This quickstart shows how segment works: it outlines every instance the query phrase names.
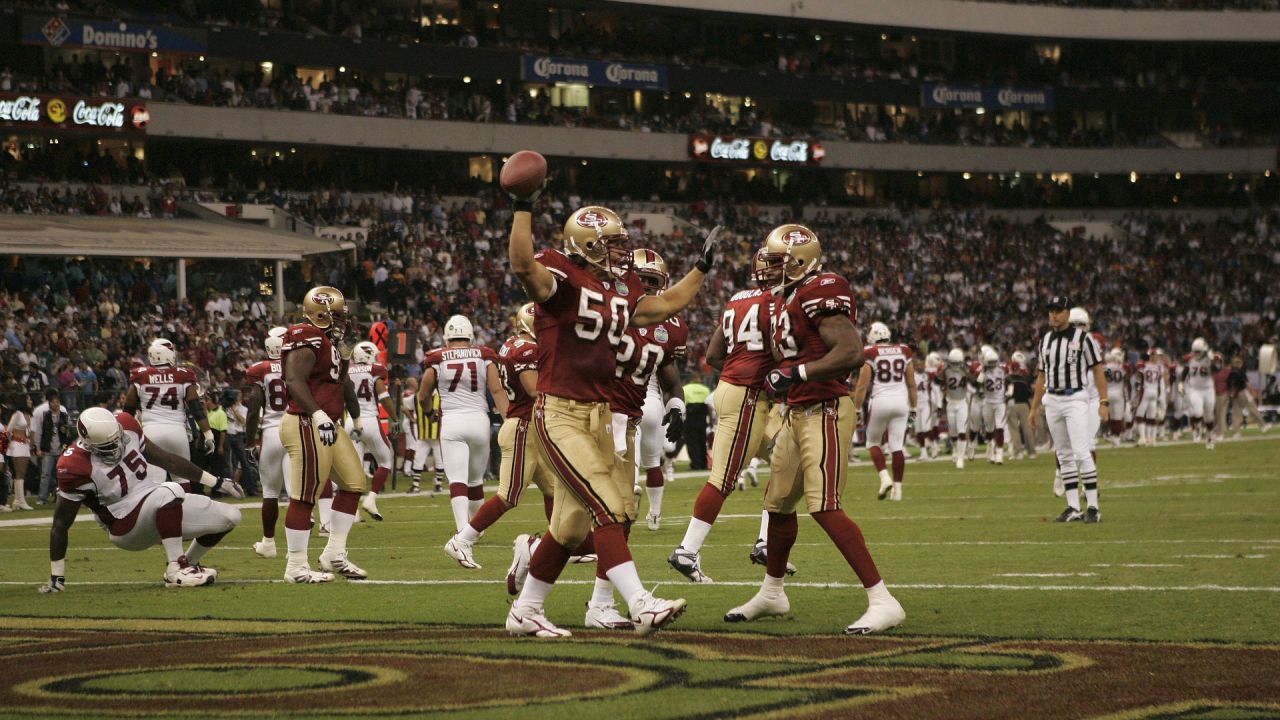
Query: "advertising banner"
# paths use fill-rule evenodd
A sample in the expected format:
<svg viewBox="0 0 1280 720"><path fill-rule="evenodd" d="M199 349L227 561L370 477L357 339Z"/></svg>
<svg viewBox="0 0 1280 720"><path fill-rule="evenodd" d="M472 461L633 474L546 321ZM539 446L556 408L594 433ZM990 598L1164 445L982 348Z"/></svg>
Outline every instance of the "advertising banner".
<svg viewBox="0 0 1280 720"><path fill-rule="evenodd" d="M70 96L0 93L0 125L13 128L92 130L114 130L130 132L144 132L149 122L149 114L144 103L136 100Z"/></svg>
<svg viewBox="0 0 1280 720"><path fill-rule="evenodd" d="M600 61L537 55L522 55L522 79L527 82L547 82L582 83L610 87L656 90L668 90L667 70L665 66L644 64Z"/></svg>
<svg viewBox="0 0 1280 720"><path fill-rule="evenodd" d="M208 48L207 31L203 29L146 25L116 21L84 20L43 15L27 15L22 18L22 40L23 44L60 48L80 48L130 52L162 52L196 54L206 53Z"/></svg>
<svg viewBox="0 0 1280 720"><path fill-rule="evenodd" d="M689 154L693 160L739 163L760 163L786 165L819 165L825 156L825 150L820 143L806 139L745 137L720 135L694 134L689 136Z"/></svg>
<svg viewBox="0 0 1280 720"><path fill-rule="evenodd" d="M964 84L921 83L921 108L984 108L994 110L1054 110L1054 95L1051 87L1001 87Z"/></svg>

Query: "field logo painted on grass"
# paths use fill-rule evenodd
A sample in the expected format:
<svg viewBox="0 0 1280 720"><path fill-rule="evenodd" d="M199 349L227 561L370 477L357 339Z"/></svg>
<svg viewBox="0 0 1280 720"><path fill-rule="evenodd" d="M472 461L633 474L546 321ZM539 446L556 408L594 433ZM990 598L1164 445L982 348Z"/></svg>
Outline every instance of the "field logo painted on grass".
<svg viewBox="0 0 1280 720"><path fill-rule="evenodd" d="M0 705L4 714L157 717L200 715L270 716L447 714L456 717L615 717L684 718L717 716L860 717L1051 717L1080 702L1089 716L1192 718L1226 707L1243 716L1280 714L1280 646L1096 641L1041 641L916 637L775 636L735 633L672 632L644 642L628 636L584 632L570 641L515 640L491 629L345 625L335 631L302 623L204 621L197 633L174 621L90 620L69 631L62 620L0 617Z"/></svg>

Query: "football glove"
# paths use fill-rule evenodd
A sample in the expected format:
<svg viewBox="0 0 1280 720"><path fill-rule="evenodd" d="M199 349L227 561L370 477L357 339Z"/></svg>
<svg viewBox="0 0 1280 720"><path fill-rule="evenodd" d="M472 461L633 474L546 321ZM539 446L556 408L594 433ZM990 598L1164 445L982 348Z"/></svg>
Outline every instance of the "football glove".
<svg viewBox="0 0 1280 720"><path fill-rule="evenodd" d="M765 384L767 390L772 394L785 394L791 385L801 380L799 374L798 365L787 370L773 369L767 374Z"/></svg>
<svg viewBox="0 0 1280 720"><path fill-rule="evenodd" d="M910 410L908 417L908 424L913 427L915 427L917 414L915 410Z"/></svg>
<svg viewBox="0 0 1280 720"><path fill-rule="evenodd" d="M222 493L236 499L241 499L245 497L245 493L242 487L231 478L221 477L215 476L205 471L200 478L200 484L211 489Z"/></svg>
<svg viewBox="0 0 1280 720"><path fill-rule="evenodd" d="M321 441L326 446L333 446L336 442L337 437L336 426L332 420L323 409L318 409L311 417L313 425L318 433Z"/></svg>
<svg viewBox="0 0 1280 720"><path fill-rule="evenodd" d="M699 259L695 263L695 267L705 274L709 273L714 263L720 236L723 230L723 226L717 225L707 234Z"/></svg>
<svg viewBox="0 0 1280 720"><path fill-rule="evenodd" d="M214 434L212 430L206 430L203 432L204 450L206 454L210 454L214 452L215 444Z"/></svg>
<svg viewBox="0 0 1280 720"><path fill-rule="evenodd" d="M683 435L683 428L685 420L683 408L678 407L669 407L663 421L666 430L665 437L667 442L674 443L678 441Z"/></svg>
<svg viewBox="0 0 1280 720"><path fill-rule="evenodd" d="M511 198L513 210L519 211L520 210L531 212L533 204L539 199L546 187L548 181L544 181L543 185L533 192L525 196L521 197L509 192L506 194Z"/></svg>
<svg viewBox="0 0 1280 720"><path fill-rule="evenodd" d="M259 463L260 447L256 445L250 445L245 448L245 454L244 456L245 464L252 468L256 471Z"/></svg>
<svg viewBox="0 0 1280 720"><path fill-rule="evenodd" d="M66 583L65 576L61 575L50 575L50 579L48 583L39 587L38 591L43 594L56 593L64 592Z"/></svg>
<svg viewBox="0 0 1280 720"><path fill-rule="evenodd" d="M363 430L363 426L361 418L357 417L352 420L352 429L350 434L352 441L358 441L362 438Z"/></svg>

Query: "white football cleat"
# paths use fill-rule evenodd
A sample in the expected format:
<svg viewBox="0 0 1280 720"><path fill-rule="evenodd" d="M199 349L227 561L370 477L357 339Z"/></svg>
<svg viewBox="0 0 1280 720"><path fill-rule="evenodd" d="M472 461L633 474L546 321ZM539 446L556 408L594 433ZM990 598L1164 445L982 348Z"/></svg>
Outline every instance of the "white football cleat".
<svg viewBox="0 0 1280 720"><path fill-rule="evenodd" d="M786 615L790 609L789 601L784 591L780 590L775 594L767 596L762 588L749 601L728 611L724 617L724 622L746 622L765 617Z"/></svg>
<svg viewBox="0 0 1280 720"><path fill-rule="evenodd" d="M538 535L522 534L516 537L513 544L514 552L514 558L507 574L507 590L510 595L516 595L521 591L528 574L531 555Z"/></svg>
<svg viewBox="0 0 1280 720"><path fill-rule="evenodd" d="M460 566L466 569L481 569L481 566L474 560L473 553L473 544L461 539L455 535L443 546L445 553L457 561Z"/></svg>
<svg viewBox="0 0 1280 720"><path fill-rule="evenodd" d="M1213 437L1211 435L1207 441L1205 446L1207 450L1213 450L1215 446Z"/></svg>
<svg viewBox="0 0 1280 720"><path fill-rule="evenodd" d="M741 491L745 491L746 484L743 475L740 474L737 480L736 485L737 490Z"/></svg>
<svg viewBox="0 0 1280 720"><path fill-rule="evenodd" d="M328 524L320 524L317 535L322 537L326 537L330 535L330 529Z"/></svg>
<svg viewBox="0 0 1280 720"><path fill-rule="evenodd" d="M890 629L905 621L906 614L899 602L891 596L872 602L865 613L858 620L845 628L845 635L865 635Z"/></svg>
<svg viewBox="0 0 1280 720"><path fill-rule="evenodd" d="M284 579L290 583L299 584L314 584L330 582L334 581L334 575L330 573L313 571L306 565L299 566L287 566L284 575Z"/></svg>
<svg viewBox="0 0 1280 720"><path fill-rule="evenodd" d="M965 459L963 455L957 455L955 459L955 467L958 469L964 469L965 463Z"/></svg>
<svg viewBox="0 0 1280 720"><path fill-rule="evenodd" d="M603 604L596 604L588 602L584 621L585 627L610 630L631 630L635 628L635 624L628 618L619 613L615 604L611 602Z"/></svg>
<svg viewBox="0 0 1280 720"><path fill-rule="evenodd" d="M182 556L176 561L168 563L163 577L166 587L196 587L211 584L215 581L217 574L215 570L204 568L198 565L188 564L186 556Z"/></svg>
<svg viewBox="0 0 1280 720"><path fill-rule="evenodd" d="M902 483L893 483L890 496L890 501L902 501Z"/></svg>
<svg viewBox="0 0 1280 720"><path fill-rule="evenodd" d="M1065 488L1061 473L1060 471L1055 471L1055 474L1053 484L1053 494L1057 497L1063 497L1065 494Z"/></svg>
<svg viewBox="0 0 1280 720"><path fill-rule="evenodd" d="M752 487L758 487L758 469L749 466L748 468L742 471L741 476L745 476L749 481Z"/></svg>
<svg viewBox="0 0 1280 720"><path fill-rule="evenodd" d="M654 597L648 592L641 592L630 605L630 616L635 628L636 632L642 636L647 636L675 621L685 611L687 604L683 598L668 600Z"/></svg>
<svg viewBox="0 0 1280 720"><path fill-rule="evenodd" d="M380 522L384 519L382 515L377 508L376 501L377 494L373 492L369 492L361 499L361 508L374 520Z"/></svg>
<svg viewBox="0 0 1280 720"><path fill-rule="evenodd" d="M253 544L253 549L258 556L265 558L275 558L277 555L277 550L274 538L265 538Z"/></svg>
<svg viewBox="0 0 1280 720"><path fill-rule="evenodd" d="M661 525L661 515L651 514L647 515L647 526L650 531L656 531L660 529Z"/></svg>
<svg viewBox="0 0 1280 720"><path fill-rule="evenodd" d="M877 496L878 500L884 500L888 498L893 484L891 477L887 470L880 472L880 485Z"/></svg>
<svg viewBox="0 0 1280 720"><path fill-rule="evenodd" d="M505 625L507 632L513 636L518 636L542 638L557 638L570 637L571 633L567 630L559 628L550 622L546 617L542 608L518 607L513 606L509 611Z"/></svg>
<svg viewBox="0 0 1280 720"><path fill-rule="evenodd" d="M678 572L692 582L699 583L713 583L712 579L703 572L700 566L700 553L687 551L682 547L677 547L668 558L668 563Z"/></svg>
<svg viewBox="0 0 1280 720"><path fill-rule="evenodd" d="M597 555L593 553L585 553L580 555L574 555L570 556L569 563L572 564L591 564L597 562Z"/></svg>
<svg viewBox="0 0 1280 720"><path fill-rule="evenodd" d="M319 557L319 564L322 570L339 575L349 580L363 580L368 578L367 572L357 566L348 559L346 551L339 553L331 553L323 552Z"/></svg>

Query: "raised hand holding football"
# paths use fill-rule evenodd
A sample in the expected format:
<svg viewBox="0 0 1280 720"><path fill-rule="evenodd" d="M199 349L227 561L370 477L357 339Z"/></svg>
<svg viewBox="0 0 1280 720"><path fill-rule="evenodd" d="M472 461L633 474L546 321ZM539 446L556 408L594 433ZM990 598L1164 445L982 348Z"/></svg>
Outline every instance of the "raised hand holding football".
<svg viewBox="0 0 1280 720"><path fill-rule="evenodd" d="M510 156L500 171L500 183L503 189L516 198L524 199L536 194L544 185L547 173L547 163L542 155L534 151L522 150Z"/></svg>

